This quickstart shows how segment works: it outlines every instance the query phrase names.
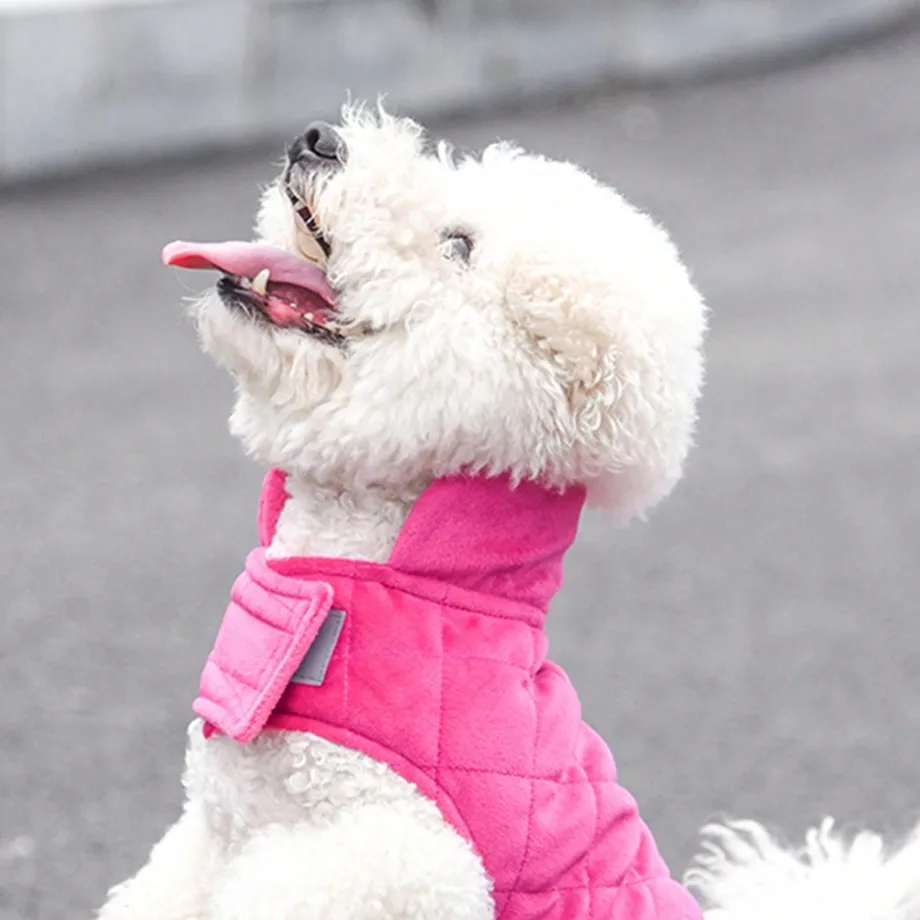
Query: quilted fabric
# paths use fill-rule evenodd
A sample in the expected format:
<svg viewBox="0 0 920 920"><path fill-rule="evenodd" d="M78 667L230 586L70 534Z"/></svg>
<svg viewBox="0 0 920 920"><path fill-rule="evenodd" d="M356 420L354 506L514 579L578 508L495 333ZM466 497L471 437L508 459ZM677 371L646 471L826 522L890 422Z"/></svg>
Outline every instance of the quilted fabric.
<svg viewBox="0 0 920 920"><path fill-rule="evenodd" d="M196 710L211 713L212 727L237 737L232 711L213 704L214 670L240 676L282 673L263 661L266 647L287 661L294 644L271 633L281 620L292 637L324 616L302 599L332 597L332 605L346 612L344 627L321 686L273 684L274 709L264 716L264 728L309 731L383 760L435 801L447 819L477 848L493 881L497 918L516 920L698 920L701 911L687 891L671 879L630 794L618 784L613 758L601 738L582 722L578 697L564 672L546 659L547 641L543 628L548 602L561 583L562 556L574 538L584 498L582 489L560 494L526 483L515 487L502 478L457 477L435 483L417 502L386 566L332 558L267 560L260 549L249 555L244 583L260 601L273 594L286 615L273 620L262 605L249 614L251 643L236 640L247 609L234 599L209 662ZM266 480L260 512L260 538L267 545L285 499L283 476L275 471Z"/></svg>
<svg viewBox="0 0 920 920"><path fill-rule="evenodd" d="M215 644L201 677L201 693L194 706L195 712L209 723L241 743L248 743L262 731L279 698L308 651L331 608L333 596L332 587L322 582L273 579L256 557L247 564L247 569L236 580L231 591L231 600Z"/></svg>

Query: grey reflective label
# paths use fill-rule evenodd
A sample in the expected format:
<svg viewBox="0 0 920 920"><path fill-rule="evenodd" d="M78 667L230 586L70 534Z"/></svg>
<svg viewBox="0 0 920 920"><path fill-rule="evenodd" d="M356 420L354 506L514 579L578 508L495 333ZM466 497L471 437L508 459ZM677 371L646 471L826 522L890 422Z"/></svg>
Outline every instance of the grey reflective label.
<svg viewBox="0 0 920 920"><path fill-rule="evenodd" d="M331 657L339 639L344 624L345 612L337 609L331 609L301 663L292 677L290 682L313 686L321 686L324 681Z"/></svg>

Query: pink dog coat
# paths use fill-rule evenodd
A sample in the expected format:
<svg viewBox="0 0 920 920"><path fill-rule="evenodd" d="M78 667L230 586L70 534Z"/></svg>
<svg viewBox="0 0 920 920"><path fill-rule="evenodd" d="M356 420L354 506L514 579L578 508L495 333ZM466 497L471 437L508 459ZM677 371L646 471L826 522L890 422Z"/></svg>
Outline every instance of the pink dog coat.
<svg viewBox="0 0 920 920"><path fill-rule="evenodd" d="M413 507L386 565L326 558L266 559L264 549L253 550L233 588L231 601L203 674L195 711L215 730L245 744L266 729L305 730L383 761L436 802L444 816L476 848L494 884L496 918L510 920L698 920L701 912L689 892L671 878L632 797L618 784L613 758L601 738L582 722L578 697L562 669L546 660L547 640L543 627L549 603L561 584L562 558L575 536L585 491L552 492L529 482L513 488L506 478L456 477L434 482ZM286 497L283 474L275 470L266 477L260 509L260 543L269 545Z"/></svg>

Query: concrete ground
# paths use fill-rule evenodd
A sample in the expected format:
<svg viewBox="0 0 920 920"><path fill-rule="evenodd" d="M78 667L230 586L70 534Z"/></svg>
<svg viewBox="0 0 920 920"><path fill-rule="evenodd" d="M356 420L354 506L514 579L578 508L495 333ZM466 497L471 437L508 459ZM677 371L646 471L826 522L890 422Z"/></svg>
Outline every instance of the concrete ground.
<svg viewBox="0 0 920 920"><path fill-rule="evenodd" d="M900 833L920 814L920 406L920 263L917 244L920 213L920 35L912 34L803 69L714 86L614 99L449 127L450 136L467 146L501 135L585 163L671 226L712 305L709 382L699 440L685 483L647 525L616 533L599 517L590 517L570 558L567 583L550 619L554 651L582 691L587 717L606 737L675 871L687 865L699 826L716 814L755 815L795 834L826 814ZM246 235L259 182L270 176L275 149L219 162L186 164L7 193L0 203L0 368L0 520L5 550L0 561L0 919L75 920L99 903L107 886L131 872L178 810L184 728L203 659L244 553L254 540L254 506L260 475L225 433L230 383L200 355L178 303L191 279L159 267L158 248L171 238L225 238Z"/></svg>

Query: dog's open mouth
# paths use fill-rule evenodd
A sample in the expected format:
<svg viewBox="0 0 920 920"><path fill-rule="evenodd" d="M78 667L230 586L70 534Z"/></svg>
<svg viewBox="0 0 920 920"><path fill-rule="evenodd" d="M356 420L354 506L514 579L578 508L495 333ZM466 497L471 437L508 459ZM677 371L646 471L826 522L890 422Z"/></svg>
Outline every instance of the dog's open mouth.
<svg viewBox="0 0 920 920"><path fill-rule="evenodd" d="M323 271L315 264L282 249L265 244L244 242L196 243L178 241L165 246L162 257L165 264L184 268L216 270L224 274L217 284L218 294L227 306L241 311L252 318L279 328L300 331L332 344L342 345L350 334L358 334L358 329L342 322L336 308L336 297Z"/></svg>

